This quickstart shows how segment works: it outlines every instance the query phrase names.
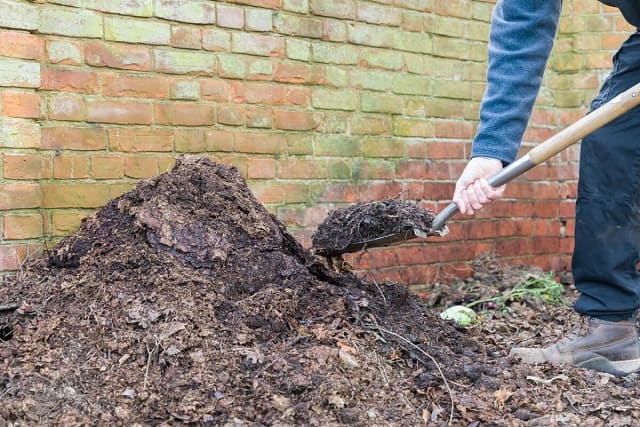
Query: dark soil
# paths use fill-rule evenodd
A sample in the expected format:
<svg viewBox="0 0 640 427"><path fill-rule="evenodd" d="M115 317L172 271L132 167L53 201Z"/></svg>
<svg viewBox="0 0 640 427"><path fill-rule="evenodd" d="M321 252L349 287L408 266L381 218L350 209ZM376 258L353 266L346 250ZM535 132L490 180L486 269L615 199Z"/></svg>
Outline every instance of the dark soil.
<svg viewBox="0 0 640 427"><path fill-rule="evenodd" d="M30 261L13 283L0 288L0 305L20 304L18 309L0 310L0 424L17 426L48 425L199 425L232 426L265 425L392 425L634 425L640 418L635 377L619 379L585 370L522 366L504 358L515 338L538 344L562 335L576 318L567 307L529 300L510 306L508 311L486 311L484 320L475 328L461 329L440 320L432 306L444 306L501 292L532 271L479 262L475 279L435 285L429 302L419 300L398 283L369 283L347 271L328 267L326 259L305 250L253 196L237 171L202 159L183 158L171 172L141 183L136 189L110 202L51 251Z"/></svg>
<svg viewBox="0 0 640 427"><path fill-rule="evenodd" d="M348 207L331 211L324 221L318 226L316 231L312 236L312 245L316 253L329 256L334 256L346 253L358 251L377 246L378 242L383 241L385 243L396 238L401 241L404 236L416 229L426 233L430 230L434 215L433 211L417 206L416 202L393 199L364 203L357 203Z"/></svg>

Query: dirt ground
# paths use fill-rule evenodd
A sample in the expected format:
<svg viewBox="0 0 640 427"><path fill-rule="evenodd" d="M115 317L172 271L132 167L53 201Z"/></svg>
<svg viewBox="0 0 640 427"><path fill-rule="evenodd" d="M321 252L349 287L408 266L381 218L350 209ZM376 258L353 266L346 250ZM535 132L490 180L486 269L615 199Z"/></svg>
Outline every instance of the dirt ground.
<svg viewBox="0 0 640 427"><path fill-rule="evenodd" d="M522 365L505 357L513 343L545 344L565 333L579 320L567 306L529 297L503 306L482 305L482 322L466 330L439 319L438 312L446 306L503 296L525 279L543 273L529 267L505 268L489 258L476 260L474 278L434 284L426 300L420 300L399 283L371 283L303 248L276 218L258 203L236 171L203 159L182 158L171 172L143 182L134 190L112 201L49 252L31 260L13 281L0 288L0 305L19 305L17 309L0 310L0 424L11 426L55 425L64 426L85 425L338 426L402 426L639 425L640 409L636 375L621 379L580 369ZM568 283L563 294L569 304L574 295Z"/></svg>

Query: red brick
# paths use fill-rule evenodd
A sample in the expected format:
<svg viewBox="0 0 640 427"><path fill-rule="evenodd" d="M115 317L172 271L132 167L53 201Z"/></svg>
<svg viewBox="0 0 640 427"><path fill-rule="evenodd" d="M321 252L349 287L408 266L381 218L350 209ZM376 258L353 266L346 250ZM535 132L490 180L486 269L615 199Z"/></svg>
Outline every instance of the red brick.
<svg viewBox="0 0 640 427"><path fill-rule="evenodd" d="M3 217L4 221L3 237L7 240L30 239L39 238L43 236L43 217L39 214L28 214L26 215L7 215Z"/></svg>
<svg viewBox="0 0 640 427"><path fill-rule="evenodd" d="M87 213L69 212L60 211L52 213L52 234L55 236L65 236L74 233L79 227L83 218L87 217Z"/></svg>
<svg viewBox="0 0 640 427"><path fill-rule="evenodd" d="M38 184L26 184L0 184L0 210L23 209L36 208L40 207L41 199L42 195L40 185Z"/></svg>
<svg viewBox="0 0 640 427"><path fill-rule="evenodd" d="M27 118L41 118L41 98L37 93L30 92L4 91L0 95L1 96L0 100L2 104L2 112L4 116Z"/></svg>
<svg viewBox="0 0 640 427"><path fill-rule="evenodd" d="M173 150L174 136L172 130L149 128L112 128L108 130L109 142L109 148L114 151L137 152L164 152Z"/></svg>
<svg viewBox="0 0 640 427"><path fill-rule="evenodd" d="M175 135L175 150L179 152L202 152L207 150L208 148L207 134L205 130L201 129L177 129L174 131Z"/></svg>
<svg viewBox="0 0 640 427"><path fill-rule="evenodd" d="M206 100L210 100L214 101L223 102L230 100L230 93L229 84L226 80L209 78L202 80L201 87L202 98Z"/></svg>
<svg viewBox="0 0 640 427"><path fill-rule="evenodd" d="M88 156L62 154L54 157L53 163L54 175L53 173L55 179L85 179L90 177L90 162Z"/></svg>
<svg viewBox="0 0 640 427"><path fill-rule="evenodd" d="M125 159L125 176L132 178L149 178L158 175L159 170L158 167L158 160L156 157L140 156L127 156Z"/></svg>
<svg viewBox="0 0 640 427"><path fill-rule="evenodd" d="M124 177L124 161L123 156L107 154L105 155L99 155L91 156L91 176L95 179L120 179Z"/></svg>
<svg viewBox="0 0 640 427"><path fill-rule="evenodd" d="M42 60L44 56L44 40L42 37L28 33L19 31L0 30L0 56L24 59Z"/></svg>
<svg viewBox="0 0 640 427"><path fill-rule="evenodd" d="M274 121L273 117L273 113L271 109L265 108L255 107L257 108L247 108L246 113L246 122L247 127L254 128L262 128L269 129L273 127Z"/></svg>
<svg viewBox="0 0 640 427"><path fill-rule="evenodd" d="M474 130L472 123L455 120L449 120L437 119L435 122L435 136L438 138L472 139Z"/></svg>
<svg viewBox="0 0 640 427"><path fill-rule="evenodd" d="M248 159L247 170L247 178L252 179L270 179L275 178L276 174L276 160L269 158L258 158L252 157Z"/></svg>
<svg viewBox="0 0 640 427"><path fill-rule="evenodd" d="M303 107L307 107L310 105L311 97L311 93L310 89L303 87L295 87L291 88L287 88L285 94L286 104L289 105Z"/></svg>
<svg viewBox="0 0 640 427"><path fill-rule="evenodd" d="M277 110L274 111L275 125L277 129L299 131L309 131L315 129L321 123L320 116L311 112L301 111L297 111Z"/></svg>
<svg viewBox="0 0 640 427"><path fill-rule="evenodd" d="M265 83L247 83L234 81L231 84L230 90L231 98L234 102L267 105L283 105L285 98L285 86Z"/></svg>
<svg viewBox="0 0 640 427"><path fill-rule="evenodd" d="M217 122L224 125L239 126L243 125L245 120L245 111L243 106L231 105L219 105L217 108Z"/></svg>
<svg viewBox="0 0 640 427"><path fill-rule="evenodd" d="M90 42L85 45L85 61L90 65L100 67L106 67L130 70L143 71L149 71L152 65L151 58L151 51L148 47L125 44L121 44L97 42Z"/></svg>
<svg viewBox="0 0 640 427"><path fill-rule="evenodd" d="M205 135L206 147L206 151L214 151L229 152L234 151L235 142L235 138L234 133L229 131L223 130L208 130Z"/></svg>
<svg viewBox="0 0 640 427"><path fill-rule="evenodd" d="M359 186L358 193L360 197L360 201L364 202L380 200L383 200L390 197L395 197L402 192L401 184L394 182L384 182L382 183L378 183L364 184Z"/></svg>
<svg viewBox="0 0 640 427"><path fill-rule="evenodd" d="M42 77L41 90L54 90L68 92L90 93L91 94L98 93L99 89L98 80L98 73L87 71L63 69L47 68L42 68Z"/></svg>
<svg viewBox="0 0 640 427"><path fill-rule="evenodd" d="M465 152L465 147L463 144L451 142L430 142L427 146L427 157L430 159L457 159L464 158Z"/></svg>
<svg viewBox="0 0 640 427"><path fill-rule="evenodd" d="M183 102L174 102L170 103L160 103L155 105L156 124L171 125L198 126L213 125L215 122L215 109L214 105L210 104Z"/></svg>
<svg viewBox="0 0 640 427"><path fill-rule="evenodd" d="M117 101L89 100L87 103L87 122L109 123L122 124L151 124L153 120L153 105L147 102L131 101Z"/></svg>
<svg viewBox="0 0 640 427"><path fill-rule="evenodd" d="M3 159L3 163L4 179L40 179L50 177L50 165L44 156L32 154L4 154Z"/></svg>
<svg viewBox="0 0 640 427"><path fill-rule="evenodd" d="M327 177L327 167L325 162L320 160L286 159L282 159L278 161L278 177L285 179L321 179Z"/></svg>
<svg viewBox="0 0 640 427"><path fill-rule="evenodd" d="M44 127L42 130L42 149L49 149L92 150L102 150L106 148L107 144L106 130L98 127Z"/></svg>
<svg viewBox="0 0 640 427"><path fill-rule="evenodd" d="M200 49L202 42L201 32L199 28L195 27L181 26L172 27L171 41L171 45L175 47L183 48L196 49Z"/></svg>
<svg viewBox="0 0 640 427"><path fill-rule="evenodd" d="M273 77L275 81L287 83L308 84L318 84L322 83L323 77L322 69L320 68L305 64L293 63L285 63L281 62L276 64L276 68Z"/></svg>
<svg viewBox="0 0 640 427"><path fill-rule="evenodd" d="M105 96L118 97L132 97L155 98L164 98L168 97L169 91L169 79L161 76L129 75L110 73L101 74L102 92Z"/></svg>

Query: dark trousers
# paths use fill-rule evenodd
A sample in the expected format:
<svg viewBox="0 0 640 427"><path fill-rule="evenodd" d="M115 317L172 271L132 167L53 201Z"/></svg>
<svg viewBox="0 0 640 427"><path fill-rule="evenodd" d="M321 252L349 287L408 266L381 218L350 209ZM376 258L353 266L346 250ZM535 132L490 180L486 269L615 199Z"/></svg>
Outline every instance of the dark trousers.
<svg viewBox="0 0 640 427"><path fill-rule="evenodd" d="M640 260L640 106L632 110L584 139L581 144L578 192L576 207L575 246L572 261L572 270L576 287L581 293L574 308L580 313L607 320L619 320L634 316L640 304L640 276L637 265ZM613 69L590 107L594 109L640 81L640 32L635 32L622 46L613 59Z"/></svg>

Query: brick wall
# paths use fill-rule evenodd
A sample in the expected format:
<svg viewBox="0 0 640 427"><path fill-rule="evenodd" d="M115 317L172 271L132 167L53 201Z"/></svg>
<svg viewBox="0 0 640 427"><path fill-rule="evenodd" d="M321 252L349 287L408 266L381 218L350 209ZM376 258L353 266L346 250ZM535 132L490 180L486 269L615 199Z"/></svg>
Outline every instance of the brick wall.
<svg viewBox="0 0 640 427"><path fill-rule="evenodd" d="M455 180L465 165L484 87L486 42L493 2L462 0L139 0L0 0L0 149L2 153L0 200L0 271L17 270L27 253L76 230L80 220L110 199L130 189L138 180L170 169L178 153L202 154L240 169L258 198L304 242L331 207L397 195L423 201L425 206L437 210L449 202ZM467 275L472 258L490 252L507 262L531 262L547 268L565 268L571 247L577 151L574 147L510 185L505 200L470 220L452 220L450 237L354 255L349 260L375 276L413 285L417 291L437 278ZM543 140L581 116L607 70L612 53L630 31L615 11L592 0L565 1L560 33L523 149Z"/></svg>

